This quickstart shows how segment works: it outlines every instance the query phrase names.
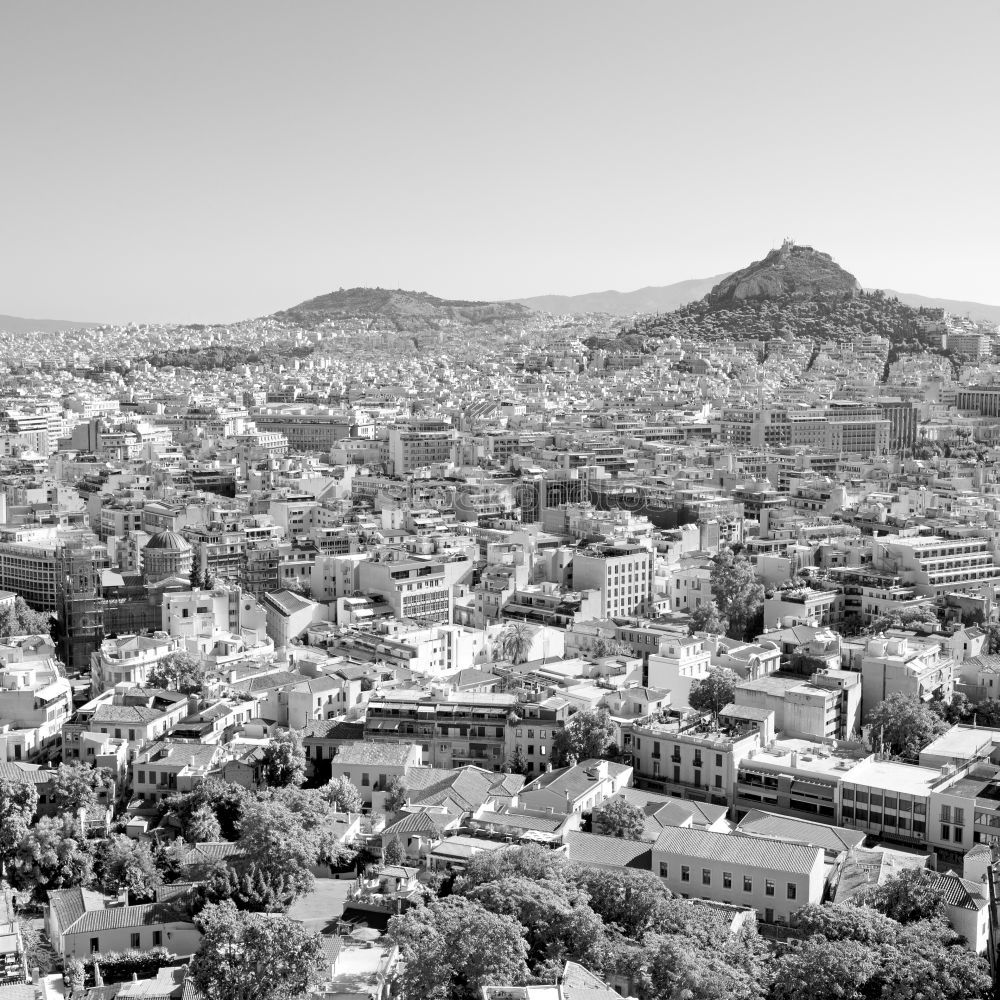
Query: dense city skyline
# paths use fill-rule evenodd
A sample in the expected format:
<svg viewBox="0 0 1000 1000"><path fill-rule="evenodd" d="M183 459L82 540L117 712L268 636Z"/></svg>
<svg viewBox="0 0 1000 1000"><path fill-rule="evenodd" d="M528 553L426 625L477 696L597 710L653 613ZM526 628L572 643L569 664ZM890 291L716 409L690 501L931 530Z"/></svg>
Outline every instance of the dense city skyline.
<svg viewBox="0 0 1000 1000"><path fill-rule="evenodd" d="M144 6L111 3L66 8L40 3L8 6L2 14L6 37L22 40L4 54L0 82L16 98L0 110L9 198L0 261L6 280L0 311L14 315L92 321L227 322L272 312L341 286L401 287L453 298L495 299L635 288L715 275L757 258L788 235L830 253L868 286L989 303L1000 303L994 184L997 138L987 124L999 88L989 58L1000 15L994 5L970 2L953 11L934 4L839 5L835 20L795 4L701 9L685 4L498 6L441 3L429 10L375 5L297 4L293 12L262 3Z"/></svg>

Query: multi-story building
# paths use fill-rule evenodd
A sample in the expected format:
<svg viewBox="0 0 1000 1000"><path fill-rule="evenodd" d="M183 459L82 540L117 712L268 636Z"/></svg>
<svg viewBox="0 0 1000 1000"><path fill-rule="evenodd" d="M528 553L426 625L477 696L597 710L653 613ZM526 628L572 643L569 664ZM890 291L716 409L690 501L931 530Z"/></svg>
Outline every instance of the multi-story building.
<svg viewBox="0 0 1000 1000"><path fill-rule="evenodd" d="M991 593L1000 581L1000 567L997 566L989 539L973 536L946 538L937 535L923 536L909 536L892 535L878 537L873 545L872 564L875 570L900 577L904 584L912 586L921 594L939 597L952 591L976 591L985 589Z"/></svg>
<svg viewBox="0 0 1000 1000"><path fill-rule="evenodd" d="M431 766L448 768L465 764L471 764L499 772L507 756L509 715L516 710L517 698L514 694L470 693L450 692L442 696L412 691L402 691L379 695L369 700L365 718L365 739L383 742L396 742L409 738L421 746L425 762Z"/></svg>
<svg viewBox="0 0 1000 1000"><path fill-rule="evenodd" d="M735 692L735 704L774 712L776 730L786 736L820 740L849 739L861 731L861 708L862 684L860 675L853 671L821 669L807 679L792 675L771 675L738 683Z"/></svg>
<svg viewBox="0 0 1000 1000"><path fill-rule="evenodd" d="M0 760L43 762L56 757L61 729L71 712L71 684L62 674L53 659L11 663L0 668Z"/></svg>
<svg viewBox="0 0 1000 1000"><path fill-rule="evenodd" d="M414 418L404 423L389 427L387 445L387 461L392 474L399 476L407 475L418 469L437 464L447 464L453 461L458 432L448 421L438 418Z"/></svg>
<svg viewBox="0 0 1000 1000"><path fill-rule="evenodd" d="M913 635L890 634L869 639L861 663L862 689L862 709L865 720L877 704L892 694L899 693L925 701L938 694L946 701L950 701L954 693L955 673L955 662L948 649L933 638L922 639Z"/></svg>
<svg viewBox="0 0 1000 1000"><path fill-rule="evenodd" d="M414 559L400 557L387 561L367 560L357 563L359 590L380 594L385 598L396 619L413 619L419 623L446 623L451 621L451 591L443 564L429 559Z"/></svg>
<svg viewBox="0 0 1000 1000"><path fill-rule="evenodd" d="M95 696L119 684L146 686L150 672L163 658L181 648L181 640L160 632L150 636L128 635L105 639L91 657L91 694Z"/></svg>
<svg viewBox="0 0 1000 1000"><path fill-rule="evenodd" d="M854 770L870 756L860 745L837 745L808 740L782 739L755 749L740 760L732 805L738 819L753 808L809 820L836 824L840 822L840 788L843 780L851 780ZM853 826L848 817L843 817L843 826Z"/></svg>
<svg viewBox="0 0 1000 1000"><path fill-rule="evenodd" d="M572 562L573 586L578 590L588 590L600 593L601 603L599 617L603 618L635 615L646 609L652 597L653 579L653 553L643 544L626 542L594 545L577 552Z"/></svg>
<svg viewBox="0 0 1000 1000"><path fill-rule="evenodd" d="M729 806L735 788L738 768L743 760L768 742L773 732L773 718L770 713L753 719L751 710L736 709L721 716L718 727L701 723L681 729L675 724L641 722L622 728L622 750L631 756L636 786L691 800Z"/></svg>

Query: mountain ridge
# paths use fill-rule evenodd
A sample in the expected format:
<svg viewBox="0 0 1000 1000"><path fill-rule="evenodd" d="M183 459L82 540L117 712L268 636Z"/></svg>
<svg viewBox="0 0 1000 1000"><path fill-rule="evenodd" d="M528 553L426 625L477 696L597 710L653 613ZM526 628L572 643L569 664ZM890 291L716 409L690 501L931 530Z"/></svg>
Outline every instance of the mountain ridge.
<svg viewBox="0 0 1000 1000"><path fill-rule="evenodd" d="M73 330L86 329L101 324L85 322L44 319L34 319L0 314L0 331L11 334L44 333L53 333L65 330Z"/></svg>

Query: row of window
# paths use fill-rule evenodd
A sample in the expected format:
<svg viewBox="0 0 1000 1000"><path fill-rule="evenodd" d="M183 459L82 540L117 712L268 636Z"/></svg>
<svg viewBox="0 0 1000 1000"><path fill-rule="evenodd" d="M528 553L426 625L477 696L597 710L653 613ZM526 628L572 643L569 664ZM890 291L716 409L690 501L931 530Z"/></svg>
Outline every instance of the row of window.
<svg viewBox="0 0 1000 1000"><path fill-rule="evenodd" d="M680 865L680 882L687 883L691 882L691 868L687 865ZM795 883L789 881L786 885L786 899L793 900L797 899L797 887ZM701 884L705 886L712 886L712 869L702 869L701 876ZM733 881L733 876L731 872L722 872L722 889L732 889ZM776 891L776 882L771 879L765 879L765 896L774 896ZM753 876L743 875L743 891L750 894L753 890ZM669 878L669 864L665 862L659 862L659 873L661 878Z"/></svg>

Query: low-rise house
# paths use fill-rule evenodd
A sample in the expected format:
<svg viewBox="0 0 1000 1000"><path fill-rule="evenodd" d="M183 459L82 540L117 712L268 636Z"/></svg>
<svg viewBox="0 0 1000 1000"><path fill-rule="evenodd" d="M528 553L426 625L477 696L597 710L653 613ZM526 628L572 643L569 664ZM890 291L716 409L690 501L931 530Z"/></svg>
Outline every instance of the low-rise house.
<svg viewBox="0 0 1000 1000"><path fill-rule="evenodd" d="M595 759L590 759L571 766L545 772L527 784L519 793L515 804L530 809L541 811L549 809L560 812L580 814L591 811L631 783L633 770L631 765Z"/></svg>
<svg viewBox="0 0 1000 1000"><path fill-rule="evenodd" d="M76 711L72 719L62 726L63 757L68 760L85 759L83 739L85 734L112 737L117 740L126 740L130 754L166 733L190 712L189 696L176 692L130 686L123 684L102 692Z"/></svg>
<svg viewBox="0 0 1000 1000"><path fill-rule="evenodd" d="M357 786L366 805L373 805L373 793L384 793L393 778L403 779L407 769L422 764L422 751L420 745L415 743L388 743L358 742L338 747L335 758L330 762L331 780L343 777Z"/></svg>
<svg viewBox="0 0 1000 1000"><path fill-rule="evenodd" d="M47 933L54 949L65 959L73 957L82 959L92 954L138 950L146 951L161 946L177 956L190 956L196 952L202 935L188 917L182 901L175 900L127 906L122 899L78 888L49 891L43 917Z"/></svg>
<svg viewBox="0 0 1000 1000"><path fill-rule="evenodd" d="M678 828L662 830L652 849L652 871L662 879L667 888L678 895L752 906L765 923L790 923L793 913L806 904L818 904L822 900L825 882L824 853L820 848L762 838Z"/></svg>
<svg viewBox="0 0 1000 1000"><path fill-rule="evenodd" d="M728 832L730 828L727 818L728 809L724 806L679 798L633 787L625 787L608 801L621 799L641 811L644 817L644 829L641 839L648 842L654 842L664 827L680 827Z"/></svg>
<svg viewBox="0 0 1000 1000"><path fill-rule="evenodd" d="M223 752L220 747L212 745L192 744L169 741L162 741L148 745L140 750L133 761L131 771L133 796L148 807L152 807L160 800L179 791L188 791L204 780L223 758Z"/></svg>

